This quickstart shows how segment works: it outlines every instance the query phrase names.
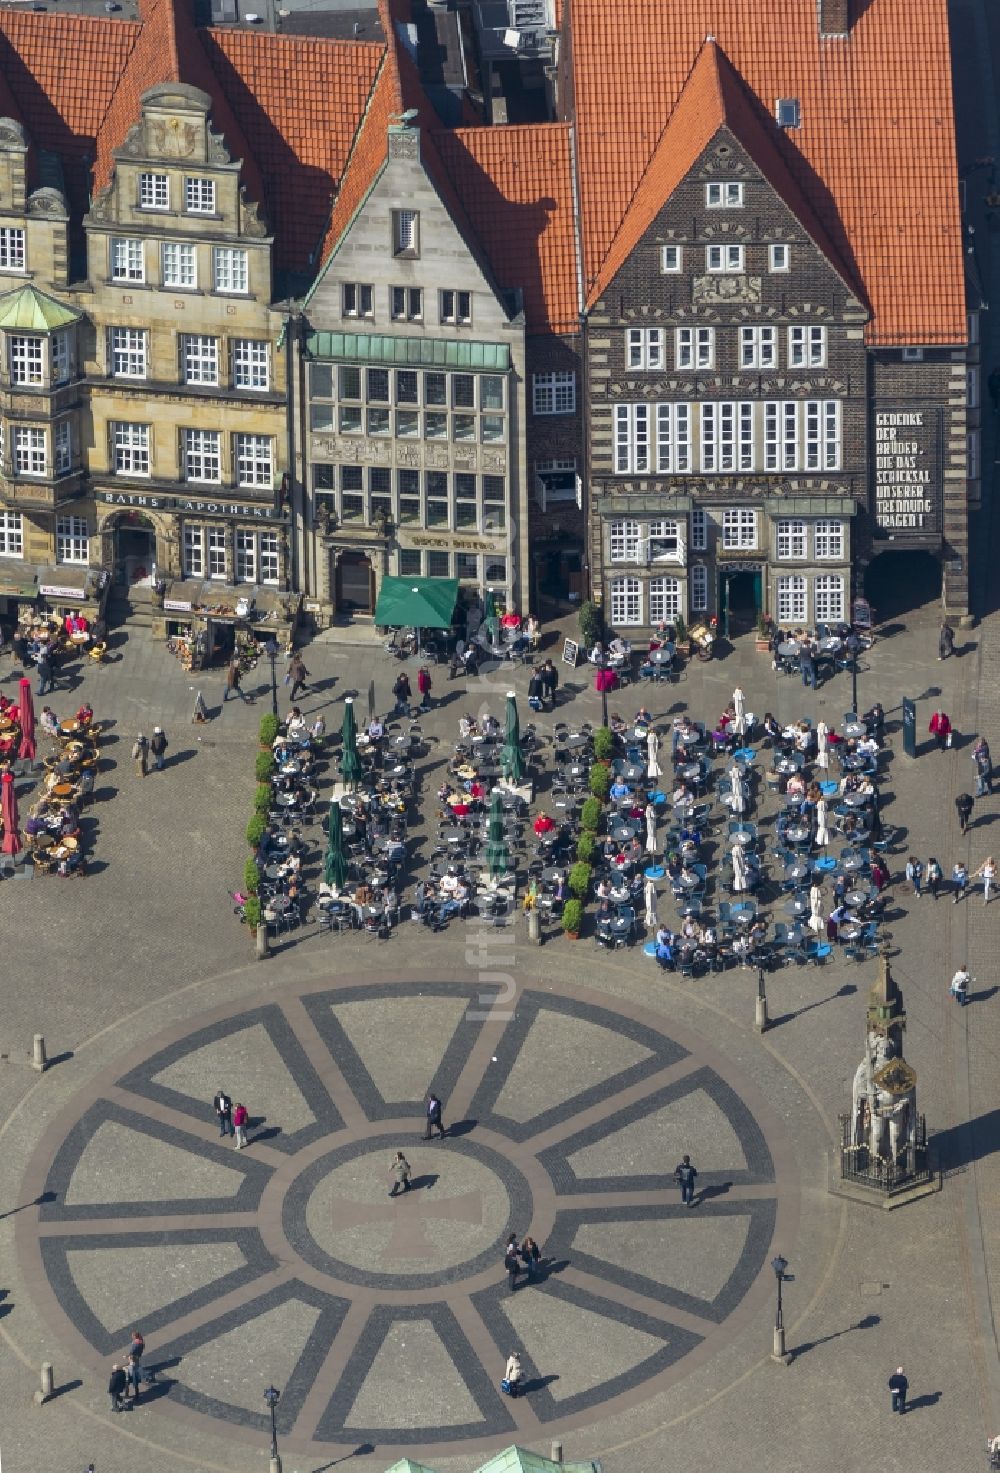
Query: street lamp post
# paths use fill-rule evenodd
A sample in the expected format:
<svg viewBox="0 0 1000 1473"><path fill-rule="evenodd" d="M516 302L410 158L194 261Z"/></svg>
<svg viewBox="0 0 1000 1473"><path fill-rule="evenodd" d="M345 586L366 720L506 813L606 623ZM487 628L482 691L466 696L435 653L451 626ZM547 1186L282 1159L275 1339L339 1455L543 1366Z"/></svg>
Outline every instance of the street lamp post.
<svg viewBox="0 0 1000 1473"><path fill-rule="evenodd" d="M789 1365L792 1356L786 1351L783 1319L782 1296L782 1286L788 1264L784 1258L779 1255L772 1260L772 1268L775 1274L777 1283L777 1304L773 1342L772 1359L784 1365Z"/></svg>
<svg viewBox="0 0 1000 1473"><path fill-rule="evenodd" d="M267 1388L264 1393L264 1398L270 1413L271 1440L269 1473L282 1473L281 1463L277 1447L276 1418L276 1408L280 1398L280 1392L272 1385Z"/></svg>
<svg viewBox="0 0 1000 1473"><path fill-rule="evenodd" d="M279 713L278 708L278 699L276 677L276 663L278 648L275 638L270 637L265 645L265 652L270 662L271 680L272 714L277 717Z"/></svg>
<svg viewBox="0 0 1000 1473"><path fill-rule="evenodd" d="M765 986L765 974L762 966L758 966L758 985L755 1009L755 1027L761 1033L766 1030L769 1022Z"/></svg>
<svg viewBox="0 0 1000 1473"><path fill-rule="evenodd" d="M853 629L846 639L846 647L851 659L852 699L852 709L856 714L858 710L857 691L858 659L861 648L861 640Z"/></svg>

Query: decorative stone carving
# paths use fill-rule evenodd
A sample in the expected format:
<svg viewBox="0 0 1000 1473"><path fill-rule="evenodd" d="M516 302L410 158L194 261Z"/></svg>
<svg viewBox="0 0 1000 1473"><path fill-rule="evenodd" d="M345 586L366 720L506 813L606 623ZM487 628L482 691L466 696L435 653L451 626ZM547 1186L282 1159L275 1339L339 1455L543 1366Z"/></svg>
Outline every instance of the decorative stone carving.
<svg viewBox="0 0 1000 1473"><path fill-rule="evenodd" d="M209 127L207 131L207 160L216 163L228 163L232 161L229 151L225 144L223 135Z"/></svg>
<svg viewBox="0 0 1000 1473"><path fill-rule="evenodd" d="M266 223L259 213L259 204L247 197L245 189L241 187L241 200L243 213L242 232L245 237L253 239L265 238L268 234L268 228Z"/></svg>
<svg viewBox="0 0 1000 1473"><path fill-rule="evenodd" d="M760 276L715 274L694 278L692 283L694 303L716 303L757 302L761 300L762 280Z"/></svg>
<svg viewBox="0 0 1000 1473"><path fill-rule="evenodd" d="M449 465L449 451L447 445L427 444L424 449L424 462L426 467L447 469Z"/></svg>
<svg viewBox="0 0 1000 1473"><path fill-rule="evenodd" d="M89 212L90 217L96 220L106 220L111 218L112 186L108 185L92 197Z"/></svg>
<svg viewBox="0 0 1000 1473"><path fill-rule="evenodd" d="M131 157L140 156L145 152L145 146L143 130L143 125L140 121L131 125L122 144L114 151L116 156L120 154Z"/></svg>
<svg viewBox="0 0 1000 1473"><path fill-rule="evenodd" d="M395 448L396 465L407 468L420 468L422 461L421 448L419 444L403 444L396 441Z"/></svg>
<svg viewBox="0 0 1000 1473"><path fill-rule="evenodd" d="M60 215L68 219L68 206L65 198L59 190L53 187L42 187L33 192L28 201L28 211L32 214Z"/></svg>
<svg viewBox="0 0 1000 1473"><path fill-rule="evenodd" d="M486 473L505 473L507 468L507 455L505 451L493 449L485 449L482 451L481 462L482 470Z"/></svg>
<svg viewBox="0 0 1000 1473"><path fill-rule="evenodd" d="M176 117L162 118L156 117L148 120L148 133L152 151L164 158L188 158L194 155L198 140L198 129L195 124Z"/></svg>
<svg viewBox="0 0 1000 1473"><path fill-rule="evenodd" d="M25 132L21 124L12 118L4 117L0 119L0 147L27 147L27 140Z"/></svg>
<svg viewBox="0 0 1000 1473"><path fill-rule="evenodd" d="M410 161L418 161L420 157L420 141L418 129L407 127L389 128L388 139L388 154L390 159L402 159Z"/></svg>

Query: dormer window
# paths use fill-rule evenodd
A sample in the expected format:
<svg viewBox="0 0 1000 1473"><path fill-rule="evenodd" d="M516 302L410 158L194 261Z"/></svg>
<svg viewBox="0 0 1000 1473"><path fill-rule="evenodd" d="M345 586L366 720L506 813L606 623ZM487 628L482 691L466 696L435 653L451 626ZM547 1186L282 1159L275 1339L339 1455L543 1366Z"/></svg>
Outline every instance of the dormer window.
<svg viewBox="0 0 1000 1473"><path fill-rule="evenodd" d="M742 208L744 204L744 185L740 182L713 182L706 185L706 204L708 208Z"/></svg>
<svg viewBox="0 0 1000 1473"><path fill-rule="evenodd" d="M169 180L167 174L148 172L139 174L139 206L143 209L168 210L169 206Z"/></svg>

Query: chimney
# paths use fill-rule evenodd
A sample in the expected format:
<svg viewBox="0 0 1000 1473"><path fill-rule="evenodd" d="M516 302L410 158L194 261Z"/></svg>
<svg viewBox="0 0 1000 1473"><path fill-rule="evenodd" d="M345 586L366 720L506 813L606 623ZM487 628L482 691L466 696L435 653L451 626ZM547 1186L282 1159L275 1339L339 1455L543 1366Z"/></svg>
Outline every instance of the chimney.
<svg viewBox="0 0 1000 1473"><path fill-rule="evenodd" d="M820 36L825 37L846 37L850 31L849 16L850 0L818 0L819 22Z"/></svg>

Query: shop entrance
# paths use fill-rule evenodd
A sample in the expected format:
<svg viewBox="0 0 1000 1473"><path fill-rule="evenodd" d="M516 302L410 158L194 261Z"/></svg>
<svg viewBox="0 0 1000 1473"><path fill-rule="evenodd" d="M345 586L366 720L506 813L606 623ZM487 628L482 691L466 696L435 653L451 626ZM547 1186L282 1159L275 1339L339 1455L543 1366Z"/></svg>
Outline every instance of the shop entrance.
<svg viewBox="0 0 1000 1473"><path fill-rule="evenodd" d="M734 638L753 629L762 608L762 570L741 569L721 572L719 580L719 609L722 634L728 638Z"/></svg>
<svg viewBox="0 0 1000 1473"><path fill-rule="evenodd" d="M532 608L537 611L547 604L566 604L582 596L583 586L583 554L581 546L571 543L539 548L535 554L533 564L534 581Z"/></svg>
<svg viewBox="0 0 1000 1473"><path fill-rule="evenodd" d="M134 586L149 586L156 558L156 539L154 525L140 513L129 513L114 526L114 580L117 585L127 588Z"/></svg>
<svg viewBox="0 0 1000 1473"><path fill-rule="evenodd" d="M881 625L928 604L940 603L942 584L942 567L939 559L927 551L913 549L885 551L874 558L864 573L864 593L872 607L874 620Z"/></svg>
<svg viewBox="0 0 1000 1473"><path fill-rule="evenodd" d="M350 614L371 614L374 610L374 573L368 557L362 551L346 550L339 555L336 573L336 604L339 611Z"/></svg>

